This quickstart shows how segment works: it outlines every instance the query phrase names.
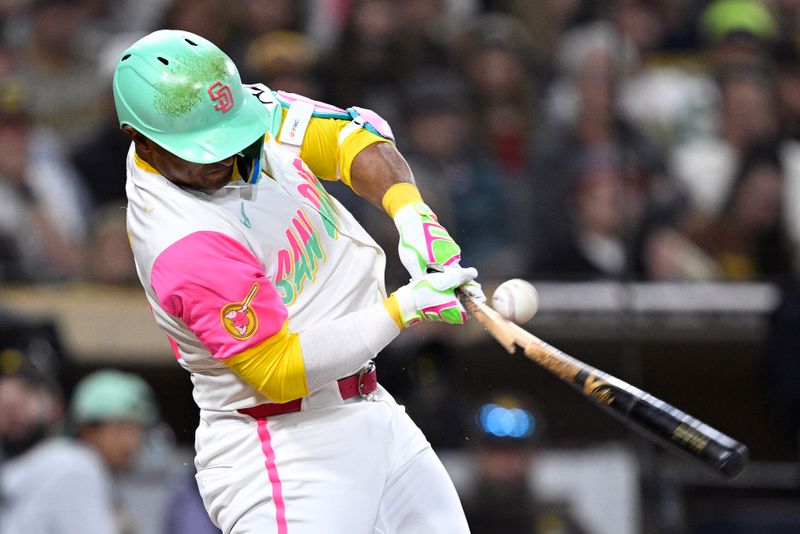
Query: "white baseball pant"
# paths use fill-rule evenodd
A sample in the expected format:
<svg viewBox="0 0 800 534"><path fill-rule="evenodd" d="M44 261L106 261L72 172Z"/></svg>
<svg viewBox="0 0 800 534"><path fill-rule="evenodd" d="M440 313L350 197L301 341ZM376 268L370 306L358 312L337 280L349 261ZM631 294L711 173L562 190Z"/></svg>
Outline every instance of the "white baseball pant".
<svg viewBox="0 0 800 534"><path fill-rule="evenodd" d="M209 516L227 534L463 534L469 531L460 502L450 478L420 430L389 394L379 386L373 402L357 398L343 401L334 383L304 399L302 411L257 419L242 414L203 412L196 436L198 483Z"/></svg>

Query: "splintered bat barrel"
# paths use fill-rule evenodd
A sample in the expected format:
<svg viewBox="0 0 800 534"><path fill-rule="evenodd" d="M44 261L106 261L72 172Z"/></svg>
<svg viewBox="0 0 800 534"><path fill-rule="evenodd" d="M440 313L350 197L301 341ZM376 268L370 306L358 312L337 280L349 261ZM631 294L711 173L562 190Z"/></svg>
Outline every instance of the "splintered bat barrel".
<svg viewBox="0 0 800 534"><path fill-rule="evenodd" d="M597 405L616 417L623 423L651 439L695 458L726 477L735 477L745 468L750 453L746 446L665 402L615 377L577 360L537 338L525 347L525 354L579 391Z"/></svg>
<svg viewBox="0 0 800 534"><path fill-rule="evenodd" d="M504 318L483 303L471 299L461 291L458 296L469 312L510 352L514 352L515 346L523 348L526 356L569 384L583 395L628 426L652 440L680 453L691 456L717 472L729 478L737 476L746 466L749 456L748 447L691 416L639 389L609 374L599 370L565 353Z"/></svg>

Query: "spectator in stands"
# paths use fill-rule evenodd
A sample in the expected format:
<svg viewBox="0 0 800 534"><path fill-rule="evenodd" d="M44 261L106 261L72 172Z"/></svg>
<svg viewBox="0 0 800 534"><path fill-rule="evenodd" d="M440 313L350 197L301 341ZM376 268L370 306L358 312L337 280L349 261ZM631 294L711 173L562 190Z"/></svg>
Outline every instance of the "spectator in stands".
<svg viewBox="0 0 800 534"><path fill-rule="evenodd" d="M153 393L149 385L136 374L108 369L95 372L81 380L76 387L71 400L69 410L70 419L77 443L91 453L94 470L102 473L103 483L108 493L106 499L112 499L115 523L122 534L133 529L132 511L126 510L118 499L113 499L114 493L112 476L127 469L135 458L143 441L145 429L156 420L157 410Z"/></svg>
<svg viewBox="0 0 800 534"><path fill-rule="evenodd" d="M697 53L703 46L702 39L696 21L702 8L704 7L704 3L687 0L661 0L657 2L650 2L643 0L643 4L649 4L655 8L657 17L662 27L662 35L657 47L659 53L665 55L674 55L677 59L681 55Z"/></svg>
<svg viewBox="0 0 800 534"><path fill-rule="evenodd" d="M86 242L86 249L84 255L83 278L89 282L118 285L129 285L138 283L132 252L128 240L124 209L118 205L112 204L95 210L90 225L89 236Z"/></svg>
<svg viewBox="0 0 800 534"><path fill-rule="evenodd" d="M229 41L216 41L202 33L198 33L220 44L221 48L232 58L237 65L244 66L248 46L260 36L270 32L284 30L302 32L305 28L306 15L308 0L301 2L294 0L240 0L235 10L234 28ZM249 80L244 74L242 79L246 82L256 80ZM230 2L223 1L222 5L229 6ZM194 2L185 2L187 6L191 6ZM345 9L353 7L345 5Z"/></svg>
<svg viewBox="0 0 800 534"><path fill-rule="evenodd" d="M769 71L769 50L775 38L775 23L765 3L755 0L713 1L700 13L695 13L704 5L680 5L682 0L666 2L650 2L646 0L627 0L616 4L614 21L628 43L635 45L640 64L620 88L620 106L627 117L668 147L695 142L699 139L713 138L720 128L719 111L722 99L716 77L744 70ZM695 48L676 55L664 54L688 38L686 44L694 42ZM675 18L684 23L675 43ZM663 30L663 39L652 43L652 38Z"/></svg>
<svg viewBox="0 0 800 534"><path fill-rule="evenodd" d="M0 478L0 534L121 534L130 533L114 501L111 473L127 468L138 447L144 426L155 418L155 407L149 387L138 376L112 371L103 371L86 378L77 386L69 411L78 437L74 439L58 435L63 413L60 390L50 370L37 364L38 359L12 348L0 351L0 447L5 458Z"/></svg>
<svg viewBox="0 0 800 534"><path fill-rule="evenodd" d="M603 117L617 113L616 100L621 86L639 67L640 56L631 40L622 35L609 21L595 21L577 27L564 34L560 40L554 57L555 69L554 77L543 91L543 120L551 127L573 126L583 121L588 127L597 122L603 122ZM595 112L592 105L600 105L599 109Z"/></svg>
<svg viewBox="0 0 800 534"><path fill-rule="evenodd" d="M672 150L670 164L674 174L687 188L692 209L706 215L718 215L732 183L740 156L754 145L775 140L780 134L777 107L776 91L769 52L776 36L776 22L764 3L753 0L717 0L705 8L698 23L708 44L705 53L708 68L700 75L715 82L717 104L709 121L711 128L699 135L685 139Z"/></svg>
<svg viewBox="0 0 800 534"><path fill-rule="evenodd" d="M0 445L4 459L0 476L0 533L5 534L66 534L70 533L95 534L117 533L113 521L110 490L104 471L95 460L92 452L69 439L57 436L63 412L60 389L53 379L49 369L38 366L35 359L15 348L4 348L0 355Z"/></svg>
<svg viewBox="0 0 800 534"><path fill-rule="evenodd" d="M709 132L717 101L717 90L712 78L708 75L709 67L697 37L696 18L686 18L692 9L683 0L664 2L653 2L649 0L623 0L614 3L611 19L620 35L624 46L631 45L636 52L637 62L626 72L618 90L618 105L622 114L630 121L648 133L652 138L666 147ZM676 47L680 49L678 54L670 54Z"/></svg>
<svg viewBox="0 0 800 534"><path fill-rule="evenodd" d="M144 428L156 420L157 410L153 393L149 385L141 378L134 374L115 370L100 370L86 377L77 384L70 403L69 413L76 437L95 451L112 472L120 471L126 468L134 457L142 440Z"/></svg>
<svg viewBox="0 0 800 534"><path fill-rule="evenodd" d="M0 81L0 208L0 279L26 282L67 279L76 275L80 266L79 251L86 234L87 196L74 169L65 157L56 134L36 121L28 112L25 97L25 90L18 80L6 77Z"/></svg>
<svg viewBox="0 0 800 534"><path fill-rule="evenodd" d="M800 57L796 45L793 43L788 45L784 45L776 49L774 55L776 69L775 74L775 81L777 96L778 118L780 122L781 137L790 140L800 142Z"/></svg>
<svg viewBox="0 0 800 534"><path fill-rule="evenodd" d="M717 72L724 72L729 70L761 68L767 63L769 50L778 38L778 24L767 3L756 0L715 0L707 4L699 16L699 29L707 45L711 68Z"/></svg>
<svg viewBox="0 0 800 534"><path fill-rule="evenodd" d="M313 99L322 99L320 83L317 77L318 53L312 40L301 33L289 30L276 30L262 35L253 40L246 50L242 76L246 80L259 80L270 88L303 95Z"/></svg>
<svg viewBox="0 0 800 534"><path fill-rule="evenodd" d="M795 45L800 27L800 4L794 0L775 0L767 4L771 11L777 26L776 33L776 41L783 45Z"/></svg>
<svg viewBox="0 0 800 534"><path fill-rule="evenodd" d="M530 150L532 146L537 110L537 82L534 78L534 67L529 58L532 39L519 20L497 13L476 17L469 32L461 37L459 48L460 63L474 96L477 116L484 129L485 144L500 167L516 184L523 185L530 172Z"/></svg>
<svg viewBox="0 0 800 534"><path fill-rule="evenodd" d="M558 42L562 35L575 26L597 18L599 11L605 7L597 3L584 0L551 0L537 3L536 9L531 9L530 0L487 0L482 3L493 10L506 12L520 18L527 27L530 34L534 40L533 44L536 56L540 61L545 62L552 58Z"/></svg>
<svg viewBox="0 0 800 534"><path fill-rule="evenodd" d="M144 35L158 25L174 0L76 0L72 3L84 10L84 22L81 26L77 39L81 46L92 47L87 50L102 51L108 41L126 33ZM31 3L27 0L14 0L21 4ZM135 38L128 42L135 42Z"/></svg>
<svg viewBox="0 0 800 534"><path fill-rule="evenodd" d="M25 86L25 93L30 113L35 121L53 128L67 149L71 150L99 127L104 117L104 107L96 105L104 89L105 80L96 77L96 49L80 45L81 27L88 22L86 5L69 0L36 0L30 3L30 33L15 54L15 66Z"/></svg>
<svg viewBox="0 0 800 534"><path fill-rule="evenodd" d="M464 491L462 502L472 534L577 534L584 532L565 508L557 503L544 502L533 493L530 481L530 474L535 465L536 453L542 442L543 421L530 402L516 392L500 392L489 397L475 410L474 425L475 430L472 441L476 479L470 491Z"/></svg>
<svg viewBox="0 0 800 534"><path fill-rule="evenodd" d="M229 0L172 0L158 27L183 30L198 34L216 43L225 50L233 53L235 26L240 16L244 17L244 14L254 2L240 2L234 8ZM266 5L276 2L259 2ZM128 43L132 44L135 40Z"/></svg>
<svg viewBox="0 0 800 534"><path fill-rule="evenodd" d="M734 180L737 167L742 156L751 147L775 140L779 132L772 80L759 71L737 69L724 74L720 80L720 92L722 99L720 114L720 128L718 134L708 137L699 137L677 147L672 154L672 164L676 177L681 180L689 194L690 206L702 215L711 216L719 214Z"/></svg>
<svg viewBox="0 0 800 534"><path fill-rule="evenodd" d="M408 75L400 61L404 28L401 23L398 0L353 0L351 14L342 32L340 40L323 63L326 91L332 103L360 102L362 106L376 111L392 125L399 125L401 121L401 88L404 78Z"/></svg>
<svg viewBox="0 0 800 534"><path fill-rule="evenodd" d="M636 262L633 240L641 228L647 206L647 185L643 178L629 168L623 158L623 153L612 145L603 144L586 147L576 152L573 162L563 165L572 169L560 223L565 224L570 236L560 242L551 239L549 248L536 257L536 272L541 276L556 279L622 279L631 277L634 273Z"/></svg>
<svg viewBox="0 0 800 534"><path fill-rule="evenodd" d="M695 220L690 229L690 236L719 264L725 279L734 281L761 280L767 279L777 281L788 279L792 271L792 256L793 248L789 241L783 207L785 175L777 145L755 146L743 154L732 185L719 215L706 220Z"/></svg>
<svg viewBox="0 0 800 534"><path fill-rule="evenodd" d="M781 133L780 155L784 178L783 214L786 220L788 236L794 245L795 262L798 260L798 249L800 242L800 55L793 45L779 50L776 55L777 69L775 75L777 89L778 109L777 114L780 121ZM796 273L800 273L800 264L795 263L794 269Z"/></svg>
<svg viewBox="0 0 800 534"><path fill-rule="evenodd" d="M556 85L576 91L574 102L562 108L555 99L553 111L544 127L536 148L533 205L534 222L531 227L535 233L531 268L535 276L554 278L598 277L609 278L643 276L637 267L635 246L644 221L652 217L670 220L680 209L681 193L665 169L665 155L660 146L622 116L617 105L618 86L635 50L625 48L614 29L606 25L592 25L575 31L562 43L562 80ZM629 53L619 55L620 46Z"/></svg>
<svg viewBox="0 0 800 534"><path fill-rule="evenodd" d="M525 252L519 242L515 242L517 222L512 219L513 211L509 209L511 191L505 188L499 171L479 141L465 83L455 75L444 71L421 72L408 81L405 111L408 146L405 153L425 198L435 198L439 217L462 240L463 249L472 255L462 261L475 265L487 279L502 279L522 275L525 264Z"/></svg>
<svg viewBox="0 0 800 534"><path fill-rule="evenodd" d="M105 110L104 119L94 134L82 140L71 153L71 160L78 172L89 194L92 209L96 210L104 206L115 206L122 209L127 203L125 192L124 165L130 146L129 138L120 130L114 106L112 86L113 73L122 52L142 35L133 33L119 33L105 42L98 58L98 69L95 76L105 81L105 86L96 106Z"/></svg>
<svg viewBox="0 0 800 534"><path fill-rule="evenodd" d="M521 230L532 227L531 199L533 195L532 166L538 115L537 85L539 81L532 73L542 71L531 62L532 39L520 20L498 13L489 13L475 18L469 32L461 36L459 47L460 67L470 85L476 119L480 129L480 141L497 170L503 187L514 192L508 198L507 212L519 230L512 237L525 249L530 248L530 232Z"/></svg>
<svg viewBox="0 0 800 534"><path fill-rule="evenodd" d="M457 20L447 20L448 11L447 0L404 0L397 3L396 7L402 28L403 37L400 61L407 73L411 70L422 69L448 68L452 66L451 49L451 33L453 24L459 24Z"/></svg>
<svg viewBox="0 0 800 534"><path fill-rule="evenodd" d="M0 456L7 462L24 454L33 448L56 430L63 413L60 394L60 387L48 369L42 368L30 357L14 346L4 346L0 352Z"/></svg>

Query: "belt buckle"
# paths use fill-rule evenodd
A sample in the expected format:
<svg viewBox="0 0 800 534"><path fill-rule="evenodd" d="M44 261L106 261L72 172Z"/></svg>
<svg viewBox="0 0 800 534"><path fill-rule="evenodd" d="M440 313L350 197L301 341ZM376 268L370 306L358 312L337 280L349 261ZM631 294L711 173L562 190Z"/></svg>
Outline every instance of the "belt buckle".
<svg viewBox="0 0 800 534"><path fill-rule="evenodd" d="M359 396L364 400L368 401L372 401L376 398L373 392L368 393L364 393L363 390L364 385L363 382L363 377L368 374L374 371L376 367L373 360L369 360L365 366L361 368L358 373L357 388Z"/></svg>

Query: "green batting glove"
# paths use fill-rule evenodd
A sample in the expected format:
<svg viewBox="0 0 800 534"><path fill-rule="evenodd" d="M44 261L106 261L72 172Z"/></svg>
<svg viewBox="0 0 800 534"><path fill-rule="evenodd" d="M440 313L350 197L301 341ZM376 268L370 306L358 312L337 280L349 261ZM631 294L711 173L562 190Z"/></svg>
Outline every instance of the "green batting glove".
<svg viewBox="0 0 800 534"><path fill-rule="evenodd" d="M458 264L461 256L461 249L446 230L438 221L437 217L427 205L421 202L416 202L405 206L396 212L393 219L399 233L398 253L401 261L411 276L412 280L418 279L425 274L427 264L437 264L445 268Z"/></svg>

